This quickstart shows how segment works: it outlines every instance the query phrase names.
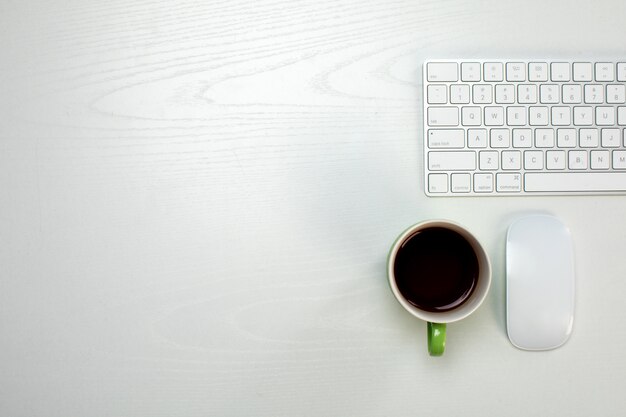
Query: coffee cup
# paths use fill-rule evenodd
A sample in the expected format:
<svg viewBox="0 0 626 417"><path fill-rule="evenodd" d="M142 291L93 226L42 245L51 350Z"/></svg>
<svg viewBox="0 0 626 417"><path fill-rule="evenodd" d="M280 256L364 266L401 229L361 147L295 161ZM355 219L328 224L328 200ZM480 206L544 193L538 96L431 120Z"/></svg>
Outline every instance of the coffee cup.
<svg viewBox="0 0 626 417"><path fill-rule="evenodd" d="M458 321L472 314L481 304L487 296L491 281L491 267L487 254L479 242L467 229L456 223L446 220L429 220L414 225L405 230L394 242L389 253L387 266L389 283L392 291L398 302L412 315L427 322L428 351L431 356L441 356L445 350L446 332L446 324Z"/></svg>

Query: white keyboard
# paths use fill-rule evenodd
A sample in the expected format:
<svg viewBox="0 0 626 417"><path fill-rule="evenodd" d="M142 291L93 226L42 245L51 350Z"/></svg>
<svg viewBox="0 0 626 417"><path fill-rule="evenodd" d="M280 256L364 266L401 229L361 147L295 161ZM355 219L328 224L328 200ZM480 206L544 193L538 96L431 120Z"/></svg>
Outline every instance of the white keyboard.
<svg viewBox="0 0 626 417"><path fill-rule="evenodd" d="M428 196L469 196L626 194L626 66L626 61L602 62L527 60L470 60L427 61L424 65L424 147L425 191Z"/></svg>

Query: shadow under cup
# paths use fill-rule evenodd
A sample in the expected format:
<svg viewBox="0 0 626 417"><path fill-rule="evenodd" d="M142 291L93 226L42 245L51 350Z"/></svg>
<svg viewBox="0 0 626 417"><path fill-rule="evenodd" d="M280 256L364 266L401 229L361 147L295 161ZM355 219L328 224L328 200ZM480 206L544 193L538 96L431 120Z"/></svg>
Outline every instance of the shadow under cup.
<svg viewBox="0 0 626 417"><path fill-rule="evenodd" d="M484 250L476 238L466 229L456 223L445 220L433 220L417 224L407 229L396 239L390 251L388 261L388 276L391 289L398 302L413 315L427 322L429 354L440 357L445 348L446 323L454 322L465 318L478 308L487 295L491 280L491 269L489 260Z"/></svg>

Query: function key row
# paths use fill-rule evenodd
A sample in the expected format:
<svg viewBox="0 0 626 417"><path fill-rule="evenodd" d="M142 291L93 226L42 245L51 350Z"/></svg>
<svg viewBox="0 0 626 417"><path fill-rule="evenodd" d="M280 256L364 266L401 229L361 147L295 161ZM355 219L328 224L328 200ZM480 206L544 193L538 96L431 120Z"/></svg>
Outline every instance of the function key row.
<svg viewBox="0 0 626 417"><path fill-rule="evenodd" d="M536 82L566 82L570 81L583 82L595 81L599 82L626 81L626 62L617 63L603 62L594 63L586 62L577 62L573 63L563 62L531 62L527 64L523 62L486 62L482 64L478 62L464 62L459 64L455 62L429 62L426 69L428 82L456 82L460 80L464 82L500 82L505 80L511 82L521 82L525 81Z"/></svg>

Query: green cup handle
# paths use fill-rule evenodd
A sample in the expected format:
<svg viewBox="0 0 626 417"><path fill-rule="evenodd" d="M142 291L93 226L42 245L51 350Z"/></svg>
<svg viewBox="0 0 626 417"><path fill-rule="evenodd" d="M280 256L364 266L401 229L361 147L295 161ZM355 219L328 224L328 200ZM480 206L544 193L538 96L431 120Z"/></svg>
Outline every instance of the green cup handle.
<svg viewBox="0 0 626 417"><path fill-rule="evenodd" d="M446 323L435 323L427 322L428 344L428 351L431 356L439 356L443 355L445 349L446 333Z"/></svg>

